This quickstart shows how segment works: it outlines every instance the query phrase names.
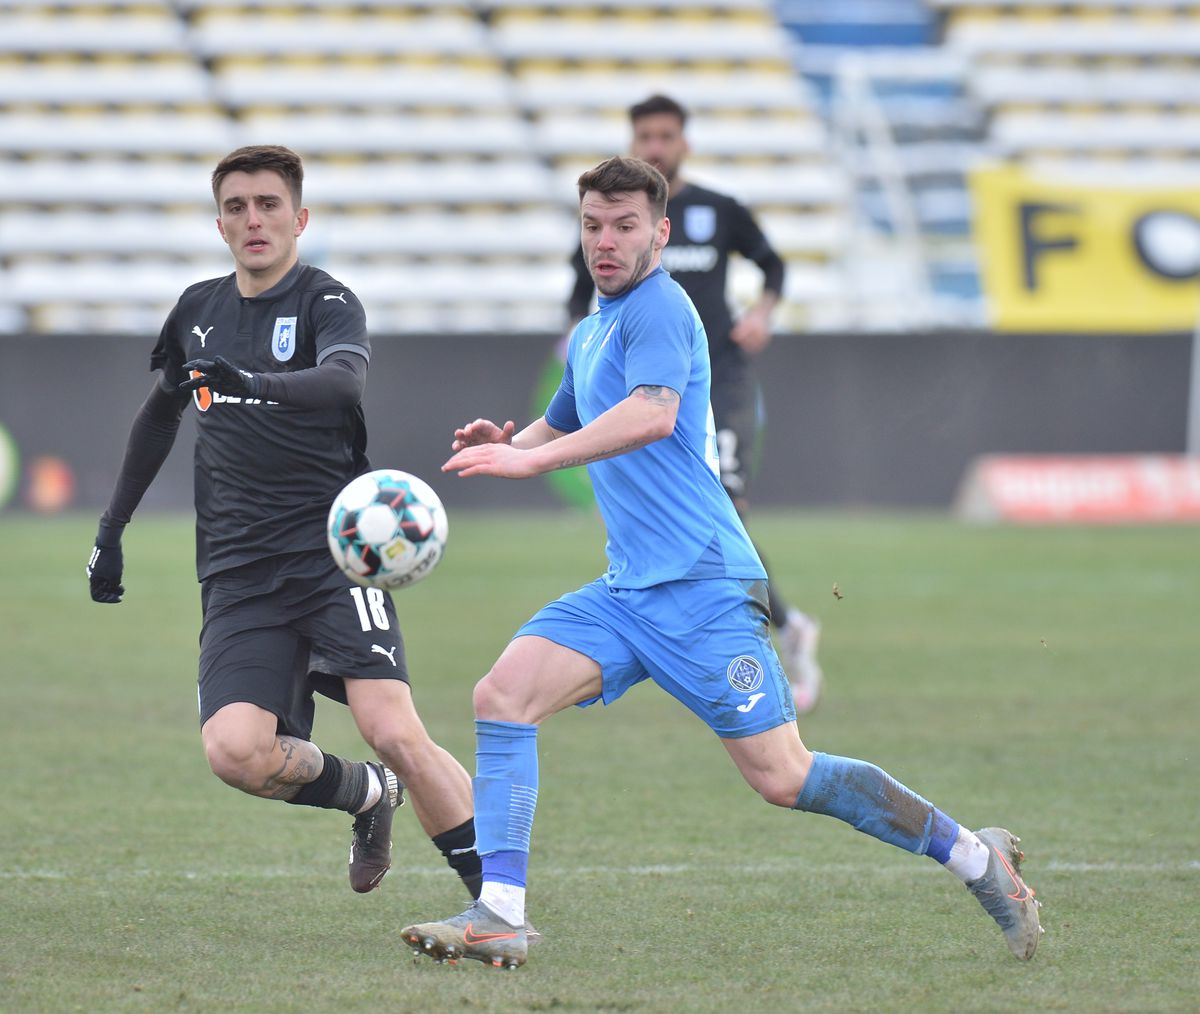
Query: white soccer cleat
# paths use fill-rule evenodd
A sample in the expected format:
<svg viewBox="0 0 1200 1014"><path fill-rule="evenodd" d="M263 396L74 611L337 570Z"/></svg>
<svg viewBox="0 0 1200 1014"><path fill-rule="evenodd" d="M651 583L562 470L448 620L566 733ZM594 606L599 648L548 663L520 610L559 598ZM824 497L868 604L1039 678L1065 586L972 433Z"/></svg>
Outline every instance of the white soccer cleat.
<svg viewBox="0 0 1200 1014"><path fill-rule="evenodd" d="M778 636L783 662L791 684L796 714L807 714L817 706L823 683L823 672L817 660L817 652L820 636L820 623L796 609L788 609L785 622L779 629Z"/></svg>

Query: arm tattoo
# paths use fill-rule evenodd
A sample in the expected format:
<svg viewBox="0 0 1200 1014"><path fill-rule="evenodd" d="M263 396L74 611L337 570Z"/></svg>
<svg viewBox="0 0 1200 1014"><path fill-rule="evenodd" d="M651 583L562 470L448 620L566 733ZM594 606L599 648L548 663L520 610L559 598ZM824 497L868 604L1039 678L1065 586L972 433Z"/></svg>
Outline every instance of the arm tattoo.
<svg viewBox="0 0 1200 1014"><path fill-rule="evenodd" d="M601 450L586 456L564 459L557 467L564 468L575 467L581 465L585 465L595 461L618 455L644 446L644 442L638 441Z"/></svg>
<svg viewBox="0 0 1200 1014"><path fill-rule="evenodd" d="M632 395L660 406L669 406L677 404L680 399L679 394L671 388L658 385L642 385L634 389Z"/></svg>

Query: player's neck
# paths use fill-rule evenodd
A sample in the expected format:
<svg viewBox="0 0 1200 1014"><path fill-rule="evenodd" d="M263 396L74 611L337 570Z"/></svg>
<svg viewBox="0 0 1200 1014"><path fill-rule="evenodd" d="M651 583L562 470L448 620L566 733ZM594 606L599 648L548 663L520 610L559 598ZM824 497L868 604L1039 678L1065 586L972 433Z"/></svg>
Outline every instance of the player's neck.
<svg viewBox="0 0 1200 1014"><path fill-rule="evenodd" d="M237 265L235 270L237 287L240 295L246 298L252 298L260 295L277 285L298 262L298 251L285 263L271 268L262 272L257 272L244 268L241 264Z"/></svg>
<svg viewBox="0 0 1200 1014"><path fill-rule="evenodd" d="M680 173L678 173L668 182L668 199L676 197L687 185L687 182Z"/></svg>

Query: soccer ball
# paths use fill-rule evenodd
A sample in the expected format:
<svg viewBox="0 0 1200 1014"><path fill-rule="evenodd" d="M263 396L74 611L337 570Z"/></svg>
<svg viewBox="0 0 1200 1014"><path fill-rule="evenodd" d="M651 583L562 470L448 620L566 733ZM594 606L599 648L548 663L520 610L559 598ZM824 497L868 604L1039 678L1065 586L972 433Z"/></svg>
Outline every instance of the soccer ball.
<svg viewBox="0 0 1200 1014"><path fill-rule="evenodd" d="M338 567L359 585L387 589L403 587L427 577L442 557L448 534L448 520L440 498L426 482L402 470L381 469L364 474L351 481L335 498L328 514L327 533L329 548Z"/></svg>

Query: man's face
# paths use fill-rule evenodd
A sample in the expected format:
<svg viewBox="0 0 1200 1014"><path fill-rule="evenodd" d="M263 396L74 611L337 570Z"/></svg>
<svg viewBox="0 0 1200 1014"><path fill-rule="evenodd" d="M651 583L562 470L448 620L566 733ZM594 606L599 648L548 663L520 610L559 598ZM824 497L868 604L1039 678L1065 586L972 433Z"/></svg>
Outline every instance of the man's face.
<svg viewBox="0 0 1200 1014"><path fill-rule="evenodd" d="M239 267L255 275L269 275L282 268L288 267L297 255L297 239L307 224L308 210L294 208L290 192L283 177L271 170L262 170L252 173L232 172L221 181L218 193L219 217L217 221L219 230Z"/></svg>
<svg viewBox="0 0 1200 1014"><path fill-rule="evenodd" d="M654 113L637 118L632 127L631 154L651 164L661 172L669 183L673 182L688 151L688 147L683 132L683 125L677 116L669 113Z"/></svg>
<svg viewBox="0 0 1200 1014"><path fill-rule="evenodd" d="M589 190L581 199L581 243L588 267L599 293L607 297L619 296L631 289L657 265L661 251L669 236L669 222L665 217L654 223L648 196L645 192L605 194Z"/></svg>

